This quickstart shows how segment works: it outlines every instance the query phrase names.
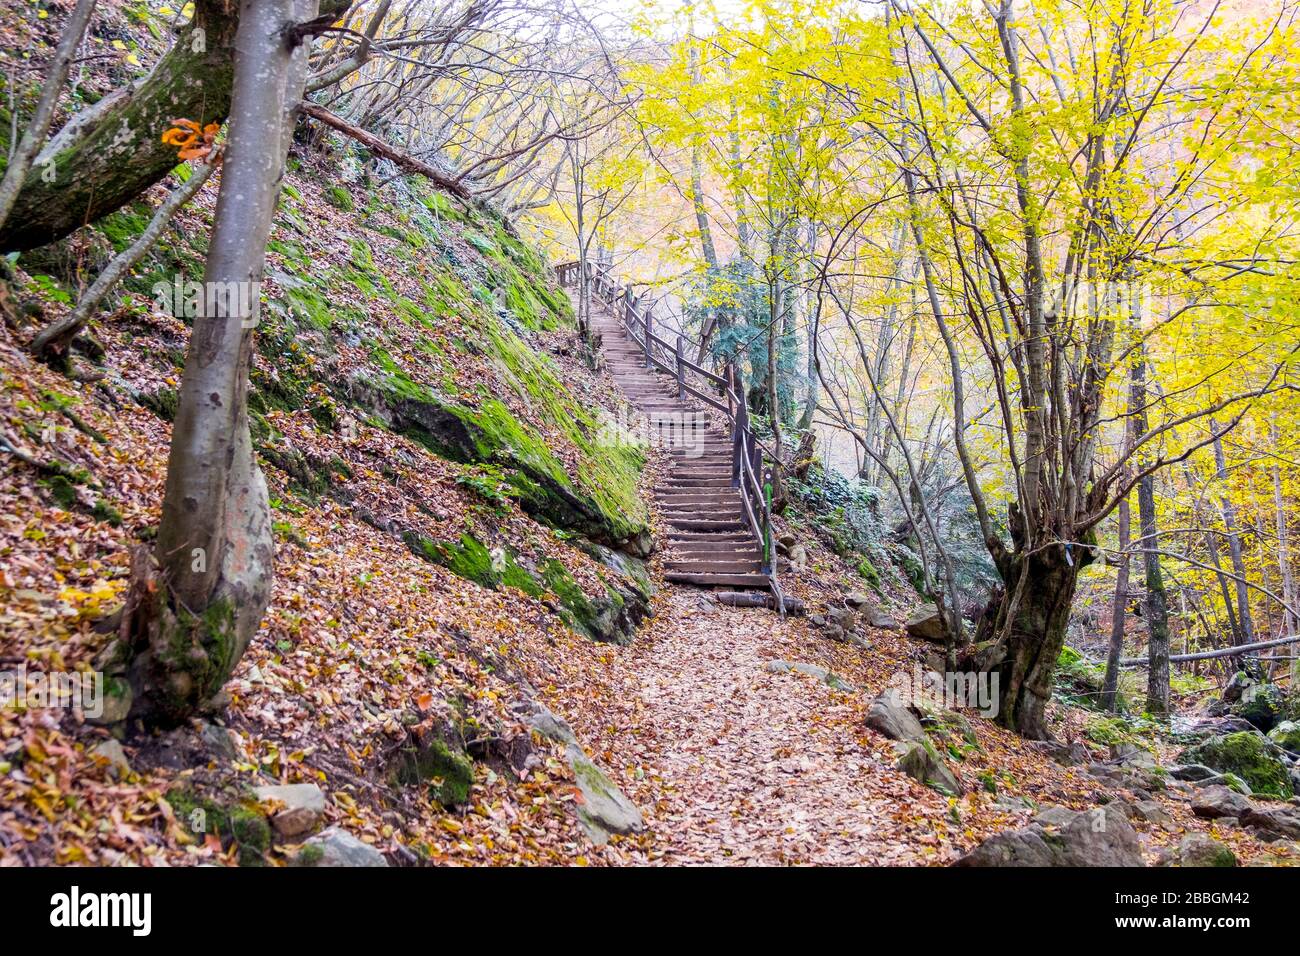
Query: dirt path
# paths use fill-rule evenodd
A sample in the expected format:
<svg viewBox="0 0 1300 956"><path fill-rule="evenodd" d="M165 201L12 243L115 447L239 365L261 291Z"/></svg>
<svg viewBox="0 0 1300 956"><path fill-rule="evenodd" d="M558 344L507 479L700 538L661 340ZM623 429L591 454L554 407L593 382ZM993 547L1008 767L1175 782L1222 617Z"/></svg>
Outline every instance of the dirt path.
<svg viewBox="0 0 1300 956"><path fill-rule="evenodd" d="M886 754L874 749L863 724L863 695L834 691L816 678L799 673L768 673L763 665L773 659L801 660L780 619L766 611L737 611L707 602L702 593L681 587L666 594L657 622L631 647L613 652L603 682L608 689L597 748L624 763L621 782L642 809L651 832L650 857L666 863L727 863L916 864L933 859L938 842L930 820L944 812L943 800L926 794L915 803L915 787L891 769Z"/></svg>

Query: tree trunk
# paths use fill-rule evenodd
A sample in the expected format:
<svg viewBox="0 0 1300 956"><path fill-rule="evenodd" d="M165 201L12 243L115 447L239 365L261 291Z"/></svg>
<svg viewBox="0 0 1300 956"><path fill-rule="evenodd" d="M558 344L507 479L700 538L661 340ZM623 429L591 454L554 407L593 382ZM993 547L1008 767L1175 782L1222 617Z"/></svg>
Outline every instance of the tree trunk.
<svg viewBox="0 0 1300 956"><path fill-rule="evenodd" d="M1118 689L1119 663L1122 656L1128 596L1130 565L1131 561L1129 553L1131 520L1129 499L1125 497L1118 504L1118 549L1119 553L1116 586L1113 598L1111 630L1107 661L1103 684L1101 704L1106 711L1116 712L1118 703Z"/></svg>
<svg viewBox="0 0 1300 956"><path fill-rule="evenodd" d="M1293 609L1296 607L1295 589L1291 565L1291 551L1288 521L1288 509L1285 502L1280 468L1275 458L1271 469L1278 543L1278 558L1282 584L1282 596L1286 606L1283 618L1283 632L1288 635L1297 633L1300 629L1300 624ZM1272 445L1275 450L1281 448L1281 439L1275 418L1271 424Z"/></svg>
<svg viewBox="0 0 1300 956"><path fill-rule="evenodd" d="M41 93L35 110L0 180L0 229L8 219L20 190L45 139L73 59L82 40L96 5L96 0L78 0L56 48L43 80Z"/></svg>
<svg viewBox="0 0 1300 956"><path fill-rule="evenodd" d="M1166 715L1169 711L1170 680L1168 606L1160 559L1154 493L1154 475L1148 475L1139 482L1138 491L1139 509L1145 577L1149 667L1146 711L1153 714Z"/></svg>
<svg viewBox="0 0 1300 956"><path fill-rule="evenodd" d="M1228 474L1225 455L1221 437L1214 440L1214 451L1216 466L1216 477L1221 484L1220 509L1228 541L1233 572L1241 643L1253 643L1255 639L1241 540L1237 528L1236 508L1231 499L1230 492L1227 486ZM1216 422L1211 417L1209 424L1211 429L1216 429Z"/></svg>
<svg viewBox="0 0 1300 956"><path fill-rule="evenodd" d="M238 31L229 138L204 280L214 308L194 321L172 437L162 517L155 554L165 585L166 608L156 608L158 619L134 650L131 671L136 714L166 721L182 720L208 704L224 684L259 626L270 596L272 577L272 538L267 486L252 451L247 412L248 377L266 247L307 68L307 45L292 46L283 27L315 17L318 0L243 0Z"/></svg>
<svg viewBox="0 0 1300 956"><path fill-rule="evenodd" d="M1148 655L1149 665L1146 710L1152 714L1163 715L1169 712L1170 679L1168 609L1160 559L1155 498L1155 475L1147 473L1138 483L1139 518L1146 591L1145 609L1148 632ZM1147 432L1146 398L1147 400L1145 351L1140 348L1137 361L1131 370L1130 404L1133 434L1140 435Z"/></svg>
<svg viewBox="0 0 1300 956"><path fill-rule="evenodd" d="M1091 560L1090 552L1079 553L1058 542L1041 548L1029 554L1014 555L1004 560L1003 577L1006 584L994 616L993 633L1003 641L997 667L999 706L997 723L1029 739L1049 739L1045 710L1051 694L1053 674L1064 645L1068 620L1080 568Z"/></svg>
<svg viewBox="0 0 1300 956"><path fill-rule="evenodd" d="M77 114L45 145L22 184L10 216L0 228L0 251L27 250L53 242L123 206L178 166L176 147L163 143L160 136L177 119L190 119L203 125L224 120L229 110L234 66L233 45L238 16L230 0L197 0L193 21L148 76L114 92Z"/></svg>

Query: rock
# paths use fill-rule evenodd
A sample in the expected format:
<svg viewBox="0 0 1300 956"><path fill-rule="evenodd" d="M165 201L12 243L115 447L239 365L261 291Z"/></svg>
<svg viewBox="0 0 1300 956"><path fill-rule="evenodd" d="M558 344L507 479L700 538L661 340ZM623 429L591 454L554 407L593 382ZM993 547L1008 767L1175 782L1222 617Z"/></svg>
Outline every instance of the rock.
<svg viewBox="0 0 1300 956"><path fill-rule="evenodd" d="M1136 801L1128 805L1131 811L1131 818L1141 820L1147 823L1167 829L1173 829L1175 825L1172 817L1157 801L1148 799Z"/></svg>
<svg viewBox="0 0 1300 956"><path fill-rule="evenodd" d="M1258 732L1254 726L1242 718L1234 716L1216 716L1203 718L1192 723L1184 732L1187 736L1202 737L1227 734L1239 732Z"/></svg>
<svg viewBox="0 0 1300 956"><path fill-rule="evenodd" d="M787 549L794 547L798 539L794 534L786 533L779 536L777 543Z"/></svg>
<svg viewBox="0 0 1300 956"><path fill-rule="evenodd" d="M1194 814L1200 817L1215 819L1230 817L1240 817L1250 810L1252 803L1247 797L1232 790L1228 787L1220 784L1202 788L1192 798L1191 807Z"/></svg>
<svg viewBox="0 0 1300 956"><path fill-rule="evenodd" d="M129 683L122 678L106 677L104 683L104 691L99 697L98 713L85 713L86 722L94 725L109 727L125 721L130 713L134 697Z"/></svg>
<svg viewBox="0 0 1300 956"><path fill-rule="evenodd" d="M995 834L956 862L956 866L1051 866L1055 867L1082 866L1144 866L1140 842L1121 807L1111 804L1101 808L1077 812L1054 807L1039 815L1026 827Z"/></svg>
<svg viewBox="0 0 1300 956"><path fill-rule="evenodd" d="M898 625L897 621L890 615L878 607L872 607L867 609L864 613L864 619L869 626L875 628L892 630L897 629Z"/></svg>
<svg viewBox="0 0 1300 956"><path fill-rule="evenodd" d="M1287 720L1279 723L1268 732L1268 738L1282 748L1290 753L1300 755L1300 724L1295 721Z"/></svg>
<svg viewBox="0 0 1300 956"><path fill-rule="evenodd" d="M1186 764L1169 767L1169 775L1176 780L1192 782L1198 782L1221 776L1218 772L1202 764Z"/></svg>
<svg viewBox="0 0 1300 956"><path fill-rule="evenodd" d="M1055 806L1046 808L1035 816L1031 822L1044 827L1062 828L1072 822L1077 812L1066 807Z"/></svg>
<svg viewBox="0 0 1300 956"><path fill-rule="evenodd" d="M793 663L778 659L767 662L763 667L766 672L777 674L795 672L801 673L814 678L837 690L849 691L854 690L852 686L827 669L816 665L799 662Z"/></svg>
<svg viewBox="0 0 1300 956"><path fill-rule="evenodd" d="M935 609L922 609L910 617L905 625L908 635L914 638L940 644L945 643L945 631L940 614Z"/></svg>
<svg viewBox="0 0 1300 956"><path fill-rule="evenodd" d="M874 699L869 708L865 722L868 727L882 734L890 739L910 743L922 741L926 736L920 722L895 693L887 691Z"/></svg>
<svg viewBox="0 0 1300 956"><path fill-rule="evenodd" d="M199 737L201 743L213 754L227 760L238 760L241 755L236 741L228 729L214 723L205 721L201 727Z"/></svg>
<svg viewBox="0 0 1300 956"><path fill-rule="evenodd" d="M322 819L325 807L325 793L313 783L254 787L254 794L260 803L274 803L282 805L281 809L275 811L271 818L272 825L278 835L285 839L294 839L312 831Z"/></svg>
<svg viewBox="0 0 1300 956"><path fill-rule="evenodd" d="M381 852L338 827L332 827L308 840L295 858L296 865L324 867L387 867L389 864Z"/></svg>
<svg viewBox="0 0 1300 956"><path fill-rule="evenodd" d="M926 709L921 715L922 725L928 733L932 733L946 746L953 737L959 738L961 743L971 748L979 749L978 738L969 720L959 712L947 709L933 710Z"/></svg>
<svg viewBox="0 0 1300 956"><path fill-rule="evenodd" d="M1087 763L1092 759L1091 754L1086 746L1078 742L1074 742L1067 744L1057 741L1039 742L1036 746L1051 759L1064 766L1077 766Z"/></svg>
<svg viewBox="0 0 1300 956"><path fill-rule="evenodd" d="M806 547L800 543L790 549L789 560L792 568L797 569L802 569L807 566L808 557Z"/></svg>
<svg viewBox="0 0 1300 956"><path fill-rule="evenodd" d="M525 723L545 739L565 745L565 758L576 780L582 799L575 807L577 819L585 834L597 845L605 845L612 834L625 834L640 831L643 826L642 816L635 805L586 754L570 725L563 719L535 700L529 700L523 707Z"/></svg>
<svg viewBox="0 0 1300 956"><path fill-rule="evenodd" d="M1253 795L1253 791L1248 784L1235 774L1229 772L1223 774L1214 782L1223 784L1238 793L1247 796Z"/></svg>
<svg viewBox="0 0 1300 956"><path fill-rule="evenodd" d="M1284 692L1277 685L1265 683L1249 686L1244 689L1239 700L1232 708L1232 714L1245 720L1263 732L1267 732L1277 724L1283 714L1286 703Z"/></svg>
<svg viewBox="0 0 1300 956"><path fill-rule="evenodd" d="M1280 758L1281 748L1258 733L1240 732L1222 736L1211 737L1196 746L1183 751L1178 757L1182 763L1199 763L1217 770L1236 774L1248 783L1254 792L1286 798L1293 794L1287 768Z"/></svg>
<svg viewBox="0 0 1300 956"><path fill-rule="evenodd" d="M1155 767L1156 763L1154 756L1148 751L1132 744L1123 743L1109 746L1110 762L1118 766L1131 767Z"/></svg>
<svg viewBox="0 0 1300 956"><path fill-rule="evenodd" d="M855 592L845 596L845 605L855 611L859 611L868 604L871 600L869 596L861 592Z"/></svg>
<svg viewBox="0 0 1300 956"><path fill-rule="evenodd" d="M548 740L568 745L577 743L576 736L568 723L540 703L532 701L529 712L526 716L526 722L531 729L536 731Z"/></svg>
<svg viewBox="0 0 1300 956"><path fill-rule="evenodd" d="M132 769L120 742L113 738L108 738L95 745L90 751L92 757L106 762L112 776L116 779L130 774Z"/></svg>
<svg viewBox="0 0 1300 956"><path fill-rule="evenodd" d="M1236 867L1238 862L1234 853L1227 846L1203 833L1191 833L1184 837L1177 847L1163 851L1157 860L1157 866L1184 867Z"/></svg>
<svg viewBox="0 0 1300 956"><path fill-rule="evenodd" d="M850 608L831 608L826 611L827 627L837 626L847 633L852 632L856 625L856 612Z"/></svg>
<svg viewBox="0 0 1300 956"><path fill-rule="evenodd" d="M909 744L898 763L896 768L929 787L951 796L960 796L964 791L961 783L948 767L928 739Z"/></svg>
<svg viewBox="0 0 1300 956"><path fill-rule="evenodd" d="M1253 806L1240 818L1243 824L1279 838L1300 840L1300 808L1286 805Z"/></svg>
<svg viewBox="0 0 1300 956"><path fill-rule="evenodd" d="M1128 790L1161 791L1167 787L1163 773L1159 768L1142 766L1122 766L1111 763L1092 763L1085 768L1089 775L1110 785Z"/></svg>
<svg viewBox="0 0 1300 956"><path fill-rule="evenodd" d="M827 623L827 620L825 616L821 614L814 614L809 617L809 623L814 626L820 628L825 627Z"/></svg>
<svg viewBox="0 0 1300 956"><path fill-rule="evenodd" d="M1257 679L1243 670L1238 670L1230 680L1223 691L1222 700L1228 703L1234 703L1240 700L1247 689L1258 684Z"/></svg>
<svg viewBox="0 0 1300 956"><path fill-rule="evenodd" d="M591 761L579 746L572 744L567 749L566 755L582 796L582 802L577 808L579 823L593 843L603 846L613 834L626 834L640 831L643 827L643 819L638 809L622 791L618 789L605 773Z"/></svg>

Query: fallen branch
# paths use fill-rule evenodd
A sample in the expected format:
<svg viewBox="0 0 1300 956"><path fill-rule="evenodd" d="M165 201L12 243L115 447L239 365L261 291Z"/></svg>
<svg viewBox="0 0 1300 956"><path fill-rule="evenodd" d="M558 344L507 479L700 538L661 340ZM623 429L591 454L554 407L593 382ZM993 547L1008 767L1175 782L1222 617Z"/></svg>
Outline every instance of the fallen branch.
<svg viewBox="0 0 1300 956"><path fill-rule="evenodd" d="M1168 658L1170 662L1186 662L1238 656L1245 652L1290 644L1300 642L1300 635L1293 635L1288 637L1267 641L1241 645L1205 652L1189 654L1172 655ZM1146 665L1148 661L1147 657L1123 658L1119 665L1129 667Z"/></svg>
<svg viewBox="0 0 1300 956"><path fill-rule="evenodd" d="M442 189L467 202L473 202L473 196L460 182L419 159L395 147L376 136L347 122L327 109L304 99L299 107L300 111L364 145L373 152L391 161L403 169L425 177Z"/></svg>

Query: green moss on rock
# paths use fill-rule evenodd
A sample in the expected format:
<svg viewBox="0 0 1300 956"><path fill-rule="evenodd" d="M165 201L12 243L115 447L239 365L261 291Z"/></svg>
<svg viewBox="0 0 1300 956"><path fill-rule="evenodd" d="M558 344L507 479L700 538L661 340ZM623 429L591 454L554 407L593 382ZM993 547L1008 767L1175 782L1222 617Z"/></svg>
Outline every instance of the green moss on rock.
<svg viewBox="0 0 1300 956"><path fill-rule="evenodd" d="M1278 758L1276 746L1258 733L1244 731L1228 735L1212 737L1195 747L1185 750L1179 757L1180 764L1198 763L1226 773L1231 772L1243 778L1255 793L1286 798L1293 794L1285 764Z"/></svg>
<svg viewBox="0 0 1300 956"><path fill-rule="evenodd" d="M215 835L225 848L236 846L240 866L256 866L265 863L265 854L271 846L272 832L268 820L253 801L219 801L190 788L177 787L168 791L165 796L178 824L200 843L207 835Z"/></svg>
<svg viewBox="0 0 1300 956"><path fill-rule="evenodd" d="M327 189L324 194L327 202L331 205L343 211L352 211L356 207L349 191L343 186L335 185Z"/></svg>
<svg viewBox="0 0 1300 956"><path fill-rule="evenodd" d="M395 775L398 782L407 786L429 784L430 795L445 807L457 807L467 802L474 779L474 762L463 752L436 736L421 745L409 747L403 751Z"/></svg>

